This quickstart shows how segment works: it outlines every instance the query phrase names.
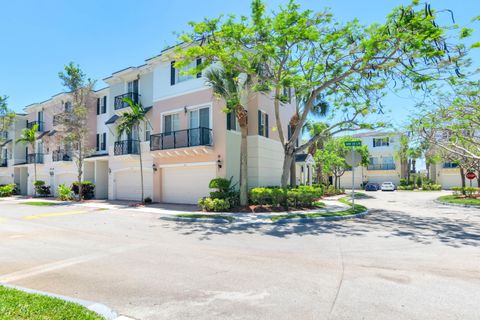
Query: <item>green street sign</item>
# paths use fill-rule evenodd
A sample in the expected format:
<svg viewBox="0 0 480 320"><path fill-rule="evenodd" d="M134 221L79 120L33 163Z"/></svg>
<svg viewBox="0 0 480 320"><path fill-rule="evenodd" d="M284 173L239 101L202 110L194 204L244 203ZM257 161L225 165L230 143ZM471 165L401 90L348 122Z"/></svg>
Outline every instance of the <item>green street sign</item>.
<svg viewBox="0 0 480 320"><path fill-rule="evenodd" d="M344 143L346 147L357 147L362 145L361 141L347 141Z"/></svg>

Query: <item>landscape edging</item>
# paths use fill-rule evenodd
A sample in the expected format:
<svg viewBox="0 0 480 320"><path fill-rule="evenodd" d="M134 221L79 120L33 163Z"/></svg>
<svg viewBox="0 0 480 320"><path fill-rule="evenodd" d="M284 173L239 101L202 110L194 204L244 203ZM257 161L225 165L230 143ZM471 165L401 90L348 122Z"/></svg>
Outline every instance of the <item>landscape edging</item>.
<svg viewBox="0 0 480 320"><path fill-rule="evenodd" d="M440 201L442 200L435 199L434 202L438 204L450 206L456 207L473 208L480 209L480 206L476 205L461 204L457 204L448 202Z"/></svg>
<svg viewBox="0 0 480 320"><path fill-rule="evenodd" d="M220 223L232 223L229 220L220 218L191 218L187 217L169 216L164 216L160 217L161 220L172 221L176 221L195 222L201 222Z"/></svg>

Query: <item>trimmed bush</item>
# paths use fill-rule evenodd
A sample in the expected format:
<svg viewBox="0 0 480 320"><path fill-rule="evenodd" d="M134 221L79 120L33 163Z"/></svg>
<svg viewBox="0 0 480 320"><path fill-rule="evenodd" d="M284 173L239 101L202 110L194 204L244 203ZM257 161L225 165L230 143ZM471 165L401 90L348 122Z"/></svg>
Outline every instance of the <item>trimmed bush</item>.
<svg viewBox="0 0 480 320"><path fill-rule="evenodd" d="M454 187L450 188L452 189L454 195L458 196L462 194L463 192L463 188L461 187Z"/></svg>
<svg viewBox="0 0 480 320"><path fill-rule="evenodd" d="M471 198L475 197L475 194L480 191L480 188L474 187L465 187L464 189L467 197Z"/></svg>
<svg viewBox="0 0 480 320"><path fill-rule="evenodd" d="M415 186L413 185L401 185L397 187L397 190L410 190L410 191L415 189Z"/></svg>
<svg viewBox="0 0 480 320"><path fill-rule="evenodd" d="M50 186L46 186L44 181L38 180L36 181L34 181L34 187L36 191L37 194L41 196L46 196L50 195L51 191L50 190Z"/></svg>
<svg viewBox="0 0 480 320"><path fill-rule="evenodd" d="M14 184L9 184L1 186L0 187L0 197L7 197L12 195L15 193L16 185Z"/></svg>
<svg viewBox="0 0 480 320"><path fill-rule="evenodd" d="M153 202L151 198L150 197L146 197L144 200L144 203L147 204L151 204Z"/></svg>
<svg viewBox="0 0 480 320"><path fill-rule="evenodd" d="M207 198L203 198L198 201L198 205L205 211L212 211L217 212L229 210L231 206L230 201L227 199L213 199L209 197L205 197Z"/></svg>
<svg viewBox="0 0 480 320"><path fill-rule="evenodd" d="M63 201L69 201L74 199L74 194L71 188L67 186L64 184L60 184L57 189L58 194L58 198Z"/></svg>
<svg viewBox="0 0 480 320"><path fill-rule="evenodd" d="M429 191L438 191L442 189L442 186L438 184L435 184L430 183L426 184L423 184L422 189L422 190Z"/></svg>
<svg viewBox="0 0 480 320"><path fill-rule="evenodd" d="M277 207L285 203L285 197L286 195L288 201L288 205L294 207L311 207L315 201L319 199L323 194L323 188L310 186L300 186L296 188L287 189L287 194L285 195L285 191L281 187L262 188L262 187L250 189L250 200L251 204L260 205L270 205L274 207Z"/></svg>
<svg viewBox="0 0 480 320"><path fill-rule="evenodd" d="M90 181L83 181L82 184L82 196L81 198L86 200L93 199L94 197L95 185ZM73 182L71 188L75 195L78 196L79 192L79 183L80 182L77 181Z"/></svg>

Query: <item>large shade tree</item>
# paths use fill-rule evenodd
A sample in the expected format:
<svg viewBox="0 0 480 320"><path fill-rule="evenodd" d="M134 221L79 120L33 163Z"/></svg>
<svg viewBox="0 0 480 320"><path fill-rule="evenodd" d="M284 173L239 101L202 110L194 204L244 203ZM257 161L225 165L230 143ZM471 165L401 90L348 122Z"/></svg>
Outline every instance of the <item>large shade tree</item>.
<svg viewBox="0 0 480 320"><path fill-rule="evenodd" d="M199 69L217 61L227 61L233 66L253 75L255 71L251 66L251 61L263 61L263 66L257 74L258 80L255 90L271 91L275 110L276 127L285 153L281 185L287 186L290 168L295 155L307 149L321 137L334 135L338 133L382 126L381 122L372 124L367 115L382 112L380 101L390 87L400 91L404 88L426 91L431 83L454 76L460 76L466 49L463 45L454 43L449 38L456 26L440 26L436 18L445 12L433 10L428 4L423 7L415 0L409 5L403 5L393 9L384 22L364 26L357 20L338 22L328 10L317 12L302 9L293 0L270 14L261 0L253 0L251 16L237 18L233 16L214 18L191 24L191 30L178 37L184 44L181 50L188 64L198 56L205 57ZM296 142L314 107L321 102L331 104L338 117L328 127L297 146ZM286 126L281 120L281 107L287 102L286 88L294 88L297 103L303 103L302 110L295 118L294 129L288 138ZM463 28L460 33L461 37L469 36L471 32Z"/></svg>

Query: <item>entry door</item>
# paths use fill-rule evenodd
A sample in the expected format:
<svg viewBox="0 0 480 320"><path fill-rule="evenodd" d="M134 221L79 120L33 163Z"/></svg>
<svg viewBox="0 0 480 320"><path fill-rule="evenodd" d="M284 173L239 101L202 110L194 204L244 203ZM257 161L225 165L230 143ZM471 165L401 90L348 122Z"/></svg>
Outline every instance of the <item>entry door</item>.
<svg viewBox="0 0 480 320"><path fill-rule="evenodd" d="M189 131L190 139L190 146L202 145L207 144L206 137L209 137L210 119L209 107L205 108L198 109L196 110L190 111L190 121L189 125L190 129Z"/></svg>

